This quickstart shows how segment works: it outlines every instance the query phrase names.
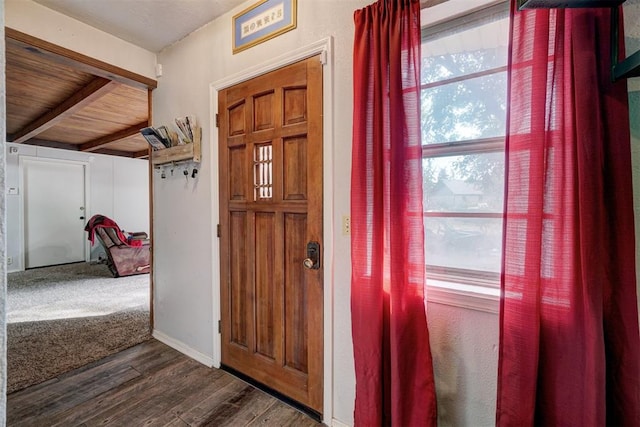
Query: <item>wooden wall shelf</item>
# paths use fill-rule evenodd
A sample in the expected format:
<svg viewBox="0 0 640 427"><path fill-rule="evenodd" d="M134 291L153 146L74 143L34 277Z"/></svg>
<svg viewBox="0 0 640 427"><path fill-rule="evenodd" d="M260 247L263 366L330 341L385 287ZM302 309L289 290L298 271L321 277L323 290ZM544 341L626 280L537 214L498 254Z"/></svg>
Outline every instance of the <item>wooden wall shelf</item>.
<svg viewBox="0 0 640 427"><path fill-rule="evenodd" d="M155 151L152 152L152 165L158 165L188 161L199 162L201 161L201 128L197 127L194 131L194 139L193 143L179 145L164 149Z"/></svg>

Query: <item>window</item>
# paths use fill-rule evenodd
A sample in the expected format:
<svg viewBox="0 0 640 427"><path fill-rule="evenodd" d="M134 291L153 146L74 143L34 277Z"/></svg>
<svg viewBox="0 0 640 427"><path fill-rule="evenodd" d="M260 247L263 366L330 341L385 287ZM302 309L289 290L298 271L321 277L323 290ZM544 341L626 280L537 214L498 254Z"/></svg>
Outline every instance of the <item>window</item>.
<svg viewBox="0 0 640 427"><path fill-rule="evenodd" d="M427 278L470 284L498 286L501 261L503 196L504 188L504 148L507 98L508 4L503 3L460 18L423 29L421 102L423 158L424 213Z"/></svg>

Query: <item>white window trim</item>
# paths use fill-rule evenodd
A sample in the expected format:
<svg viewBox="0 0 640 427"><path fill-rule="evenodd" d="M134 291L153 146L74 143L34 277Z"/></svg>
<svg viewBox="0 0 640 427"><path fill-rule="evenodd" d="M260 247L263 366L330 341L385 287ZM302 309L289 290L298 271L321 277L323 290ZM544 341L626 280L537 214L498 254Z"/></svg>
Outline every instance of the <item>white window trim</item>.
<svg viewBox="0 0 640 427"><path fill-rule="evenodd" d="M431 279L427 279L427 302L441 304L468 309L497 314L500 306L500 289L490 287L474 285L468 285L457 283Z"/></svg>
<svg viewBox="0 0 640 427"><path fill-rule="evenodd" d="M508 3L504 0L476 0L472 1L466 0L448 0L445 2L440 2L433 6L424 7L427 5L423 4L421 11L421 26L431 26L450 21L488 7L503 3Z"/></svg>

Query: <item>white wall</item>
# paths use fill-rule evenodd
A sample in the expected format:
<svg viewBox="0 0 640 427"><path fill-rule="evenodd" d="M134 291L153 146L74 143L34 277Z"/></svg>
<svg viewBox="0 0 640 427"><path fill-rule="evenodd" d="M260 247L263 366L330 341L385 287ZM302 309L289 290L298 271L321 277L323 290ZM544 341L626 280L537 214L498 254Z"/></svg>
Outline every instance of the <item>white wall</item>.
<svg viewBox="0 0 640 427"><path fill-rule="evenodd" d="M495 305L496 312L486 312L434 303L428 303L428 318L438 406L438 426L495 426L495 406L497 386L497 355L499 336L497 308L497 301Z"/></svg>
<svg viewBox="0 0 640 427"><path fill-rule="evenodd" d="M333 134L325 135L325 143L332 144L333 157L325 160L325 180L334 183L324 201L334 208L325 219L325 233L333 250L326 263L333 265L333 271L325 271L325 285L333 288L332 312L334 328L325 332L333 348L331 361L333 388L329 392L331 413L325 413L325 422L353 424L354 374L350 325L350 241L337 226L350 209L349 185L351 148L353 11L370 4L371 0L298 0L298 29L234 55L231 51L231 16L254 3L248 1L159 54L158 60L163 66L164 74L154 95L154 124L170 123L175 117L193 113L203 125L203 161L198 180L187 184L182 176L164 180L154 177L154 235L157 246L155 253L155 327L162 337L169 337L189 352L213 360L214 339L219 339L214 327L213 300L219 297L212 289L218 281L218 242L214 232L218 216L217 135L210 122L215 112L209 105L209 85L270 61L283 53L301 48L330 36L334 42L333 71L333 87L324 88L333 95ZM430 303L428 308L442 425L490 425L494 423L498 331L496 314Z"/></svg>
<svg viewBox="0 0 640 427"><path fill-rule="evenodd" d="M13 258L13 263L8 266L9 271L24 271L23 258L23 241L24 231L21 219L22 211L20 196L23 190L20 186L20 177L22 173L19 166L19 157L26 156L48 159L69 160L84 162L88 164L89 185L87 191L89 197L87 205L87 221L93 214L103 214L115 220L120 227L128 231L144 231L149 233L149 185L147 160L119 157L18 144L6 143L6 188L17 188L17 194L6 195L7 217L7 256ZM101 254L104 258L104 252L97 242L91 250L91 259L96 261Z"/></svg>
<svg viewBox="0 0 640 427"><path fill-rule="evenodd" d="M5 0L5 23L8 27L47 41L71 50L150 78L155 79L155 54L142 48L106 33L30 0Z"/></svg>

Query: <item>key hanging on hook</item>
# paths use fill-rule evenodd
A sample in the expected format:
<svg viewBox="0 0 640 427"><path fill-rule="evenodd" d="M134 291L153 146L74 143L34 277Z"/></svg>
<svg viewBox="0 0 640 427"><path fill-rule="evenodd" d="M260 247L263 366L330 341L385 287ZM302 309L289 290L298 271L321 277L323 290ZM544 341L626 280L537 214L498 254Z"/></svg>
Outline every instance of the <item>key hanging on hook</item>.
<svg viewBox="0 0 640 427"><path fill-rule="evenodd" d="M192 178L195 178L198 172L198 169L196 168L194 168L191 175Z"/></svg>
<svg viewBox="0 0 640 427"><path fill-rule="evenodd" d="M187 182L188 182L188 177L189 173L187 169L186 168L183 170L183 174Z"/></svg>

